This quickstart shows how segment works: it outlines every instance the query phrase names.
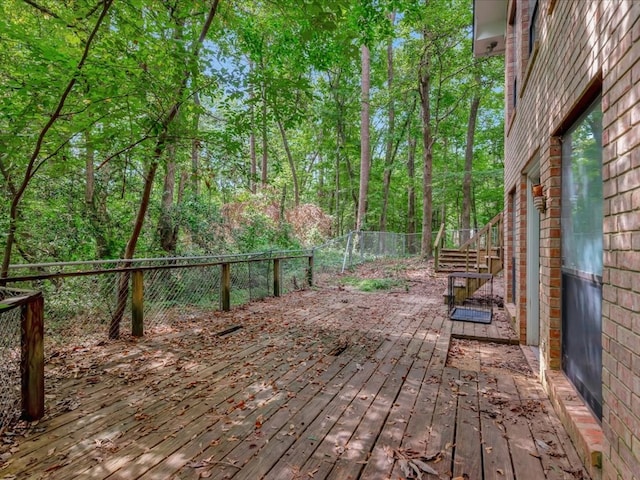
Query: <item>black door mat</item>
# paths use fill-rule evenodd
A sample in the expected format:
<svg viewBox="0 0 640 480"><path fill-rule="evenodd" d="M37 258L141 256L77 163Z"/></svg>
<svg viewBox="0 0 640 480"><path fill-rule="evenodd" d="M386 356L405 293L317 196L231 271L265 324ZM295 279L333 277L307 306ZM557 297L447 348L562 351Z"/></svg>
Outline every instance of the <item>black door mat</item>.
<svg viewBox="0 0 640 480"><path fill-rule="evenodd" d="M492 320L492 315L491 311L486 310L482 310L466 307L460 306L456 306L451 310L449 315L451 320L464 321L477 323L490 324Z"/></svg>

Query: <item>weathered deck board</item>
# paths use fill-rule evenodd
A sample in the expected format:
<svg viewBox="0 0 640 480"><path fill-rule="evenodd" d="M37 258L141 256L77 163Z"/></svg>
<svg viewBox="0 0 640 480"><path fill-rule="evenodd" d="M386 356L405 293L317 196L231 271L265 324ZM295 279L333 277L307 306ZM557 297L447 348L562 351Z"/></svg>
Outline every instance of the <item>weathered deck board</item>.
<svg viewBox="0 0 640 480"><path fill-rule="evenodd" d="M273 299L177 325L161 335L109 343L83 353L51 359L49 408L53 413L23 440L9 463L0 469L0 478L63 480L68 478L115 479L306 479L321 480L406 478L393 455L432 457L428 464L446 478L467 474L470 478L503 479L563 478L557 473L580 468L579 461L540 387L530 386L531 378L514 378L511 371L497 369L478 346L472 346L464 369L446 365L451 337L456 332L508 342L513 334L502 327L450 321L435 292L442 290L440 284L427 288L431 278L419 294L402 292L370 294L334 288L294 293L283 300ZM521 413L528 400L543 406L533 426ZM222 338L214 334L233 324L244 328ZM58 380L67 368L78 369L73 378ZM544 444L552 447L555 452L545 452Z"/></svg>
<svg viewBox="0 0 640 480"><path fill-rule="evenodd" d="M442 365L446 359L446 348L440 344L442 351L438 351L437 334L430 337L427 330L424 340L423 346L417 354L398 397L389 411L389 415L362 473L362 478L388 478L393 467L393 460L390 456L394 449L401 449L405 440L420 442L420 435L424 430L424 425L430 425L433 412L433 404L432 399L437 391L437 387L431 378L427 378L427 373L432 362L438 362L439 357ZM436 315L431 326L433 331L438 331L442 328L443 316ZM431 392L425 395L427 389L421 387L432 385ZM413 418L413 429L409 430L409 418ZM415 448L422 448L425 444L414 444Z"/></svg>
<svg viewBox="0 0 640 480"><path fill-rule="evenodd" d="M483 479L488 480L511 480L515 479L510 456L503 453L509 451L508 441L506 436L501 413L495 404L501 402L502 398L491 395L496 391L497 382L495 377L483 372L478 373L479 405L482 444L483 466Z"/></svg>
<svg viewBox="0 0 640 480"><path fill-rule="evenodd" d="M458 403L456 431L456 437L465 441L456 443L454 451L453 476L467 478L482 478L482 448L478 402L478 380L475 372L462 371L460 377L457 391L458 395Z"/></svg>
<svg viewBox="0 0 640 480"><path fill-rule="evenodd" d="M497 390L505 394L509 397L509 406L512 413L509 418L504 420L504 424L509 444L509 449L514 469L515 478L528 479L545 478L541 462L538 456L538 452L527 421L524 415L521 415L522 402L517 392L514 380L512 376L502 375L497 378Z"/></svg>

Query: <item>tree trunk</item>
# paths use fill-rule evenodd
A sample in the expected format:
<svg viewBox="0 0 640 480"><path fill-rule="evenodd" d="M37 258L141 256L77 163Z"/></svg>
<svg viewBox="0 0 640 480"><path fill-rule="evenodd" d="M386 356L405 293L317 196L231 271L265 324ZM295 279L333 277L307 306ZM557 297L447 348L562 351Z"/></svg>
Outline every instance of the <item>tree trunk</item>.
<svg viewBox="0 0 640 480"><path fill-rule="evenodd" d="M174 197L176 174L176 145L172 142L167 148L167 159L165 165L165 172L158 228L158 232L160 239L160 245L163 250L170 254L175 254L177 242L178 228L174 221L173 215L174 209Z"/></svg>
<svg viewBox="0 0 640 480"><path fill-rule="evenodd" d="M127 243L123 257L126 260L133 258L139 237L144 223L144 219L150 200L151 192L158 165L158 160L164 149L164 142L166 138L166 130L160 136L157 141L154 153L154 159L150 165L146 175L143 193L134 224L133 232ZM124 315L128 296L130 272L125 272L120 275L118 283L118 287L116 308L110 324L109 333L109 339L117 339L119 336L120 324ZM128 263L124 262L123 266L127 267Z"/></svg>
<svg viewBox="0 0 640 480"><path fill-rule="evenodd" d="M466 139L465 160L463 186L462 191L463 195L461 225L461 242L464 243L470 238L472 199L472 172L474 141L474 137L477 117L480 101L480 96L477 92L473 98L471 104ZM477 83L480 84L477 78Z"/></svg>
<svg viewBox="0 0 640 480"><path fill-rule="evenodd" d="M96 259L111 258L114 254L108 237L105 233L105 229L108 229L111 221L106 206L106 199L104 194L98 195L96 191L95 164L95 152L91 143L89 131L84 134L86 155L85 162L85 210L93 231L93 235L96 243Z"/></svg>
<svg viewBox="0 0 640 480"><path fill-rule="evenodd" d="M267 106L266 91L266 87L263 83L261 93L262 106L261 104L262 112L261 126L262 144L262 150L261 173L261 183L263 187L267 185L268 178L267 174L268 160L268 152L267 123Z"/></svg>
<svg viewBox="0 0 640 480"><path fill-rule="evenodd" d="M183 170L180 175L180 179L178 188L178 192L177 205L183 205L184 201L184 195L185 187L187 183L188 179L188 172Z"/></svg>
<svg viewBox="0 0 640 480"><path fill-rule="evenodd" d="M249 141L250 143L250 191L255 194L257 190L256 188L257 174L257 168L256 145L256 141L254 129L254 109L252 105L251 110L251 129Z"/></svg>
<svg viewBox="0 0 640 480"><path fill-rule="evenodd" d="M175 119L179 112L182 103L182 99L190 77L190 72L187 68L176 92L176 101L161 123L162 128L157 138L151 163L146 176L143 193L134 224L133 230L125 249L123 259L128 260L133 258L150 200L152 188L159 161L166 147L169 127ZM129 280L130 275L127 271L119 277L116 308L110 324L109 333L109 338L114 339L119 337L120 324L124 315L128 296ZM200 49L217 11L219 0L213 1L198 39L193 45L193 57L198 58ZM128 262L124 262L125 267Z"/></svg>
<svg viewBox="0 0 640 480"><path fill-rule="evenodd" d="M250 172L249 187L251 192L255 194L257 190L256 184L257 180L257 161L256 146L255 123L255 95L253 86L250 86L249 91L250 117L250 134L249 138L250 154ZM250 74L252 73L255 67L252 61L249 61Z"/></svg>
<svg viewBox="0 0 640 480"><path fill-rule="evenodd" d="M395 109L393 86L394 75L393 56L393 41L391 38L387 45L387 86L389 98L388 121L388 125L385 158L385 166L383 176L383 199L380 218L379 231L386 231L387 225L387 215L391 177L394 158ZM395 12L392 12L389 17L393 26L395 21Z"/></svg>
<svg viewBox="0 0 640 480"><path fill-rule="evenodd" d="M430 88L431 84L430 73L430 57L426 47L421 59L419 74L419 89L421 104L422 134L423 152L423 192L422 213L423 213L422 224L421 255L425 258L430 258L432 254L432 176L433 157L432 155L433 141L431 127ZM427 40L425 32L425 42Z"/></svg>
<svg viewBox="0 0 640 480"><path fill-rule="evenodd" d="M284 127L280 119L278 119L277 122L281 135L283 142L283 144L291 171L294 190L294 197L295 207L299 206L300 202L299 186L295 164L291 153L288 141Z"/></svg>
<svg viewBox="0 0 640 480"><path fill-rule="evenodd" d="M192 182L193 193L197 199L200 194L200 152L201 144L198 137L199 129L199 120L200 116L198 112L196 112L194 120L194 139L192 140L191 153L191 160ZM199 94L196 90L193 97L196 108L199 109L201 105Z"/></svg>
<svg viewBox="0 0 640 480"><path fill-rule="evenodd" d="M6 278L8 275L8 271L11 259L12 249L15 242L15 237L20 210L20 204L25 191L37 169L37 162L45 137L55 122L59 119L67 99L79 77L79 73L83 68L87 60L90 49L99 29L107 15L107 13L114 0L105 0L102 6L102 10L96 23L85 44L82 56L76 67L75 71L62 94L54 111L49 119L38 135L34 149L31 155L22 181L20 185L16 190L12 197L9 214L9 222L1 270L0 271L0 278Z"/></svg>
<svg viewBox="0 0 640 480"><path fill-rule="evenodd" d="M360 178L358 204L356 223L356 230L359 231L363 228L365 221L367 202L367 196L370 168L370 132L369 126L370 120L369 101L370 79L370 53L367 45L361 46L361 64L362 68L361 77L361 147Z"/></svg>
<svg viewBox="0 0 640 480"><path fill-rule="evenodd" d="M409 134L408 143L408 157L407 162L408 184L408 189L407 228L407 233L411 234L415 234L417 225L416 218L416 206L415 183L415 155L418 141Z"/></svg>

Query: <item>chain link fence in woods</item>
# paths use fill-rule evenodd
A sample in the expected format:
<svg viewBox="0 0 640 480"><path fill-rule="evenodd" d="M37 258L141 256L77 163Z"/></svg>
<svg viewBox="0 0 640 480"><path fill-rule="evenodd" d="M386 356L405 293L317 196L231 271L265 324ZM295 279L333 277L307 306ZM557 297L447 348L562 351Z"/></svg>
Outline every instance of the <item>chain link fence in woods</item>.
<svg viewBox="0 0 640 480"><path fill-rule="evenodd" d="M341 237L333 239L319 247L314 248L314 274L322 280L323 274L332 274L350 269L360 264L382 258L399 258L413 256L420 254L421 234L406 234L389 232L353 231Z"/></svg>
<svg viewBox="0 0 640 480"><path fill-rule="evenodd" d="M273 267L275 258L280 258L281 280L281 293L307 287L308 252L300 251L290 252L270 252L248 255L144 259L125 261L79 262L12 266L6 283L14 288L42 291L45 299L45 337L47 344L75 342L81 344L105 338L117 308L118 290L123 275L130 277L133 271L143 271L144 311L144 326L147 331L192 311L216 310L221 308L221 272L223 263L230 265L231 307L273 295ZM126 325L131 319L131 287L129 287L121 325Z"/></svg>
<svg viewBox="0 0 640 480"><path fill-rule="evenodd" d="M21 351L21 308L12 308L3 302L0 306L0 432L12 420L20 414L20 405L21 383L20 373ZM22 293L9 289L0 289L0 301L20 295Z"/></svg>
<svg viewBox="0 0 640 480"><path fill-rule="evenodd" d="M134 271L143 272L143 313L145 334L153 335L154 330L179 319L223 308L223 264L229 267L229 306L233 307L274 295L274 267L279 269L279 289L282 294L309 287L309 266L313 265L313 275L321 281L323 276L338 273L362 263L380 258L401 257L419 254L420 236L380 232L352 232L308 251L282 251L243 255L144 259L17 265L11 266L9 278L5 280L4 299L17 289L41 291L44 297L44 339L45 359L60 347L89 347L106 339L118 305L118 290L124 275L128 280L128 288L121 322L122 332L128 333L132 314L131 276ZM20 412L20 309L0 309L0 432Z"/></svg>

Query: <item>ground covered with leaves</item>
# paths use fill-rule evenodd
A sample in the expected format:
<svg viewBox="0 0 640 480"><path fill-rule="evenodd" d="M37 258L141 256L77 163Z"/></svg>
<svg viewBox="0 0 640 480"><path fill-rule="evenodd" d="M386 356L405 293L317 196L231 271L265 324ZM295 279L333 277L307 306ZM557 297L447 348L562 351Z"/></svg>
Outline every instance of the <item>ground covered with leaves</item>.
<svg viewBox="0 0 640 480"><path fill-rule="evenodd" d="M46 355L46 416L39 422L17 424L3 432L0 445L0 479L132 478L185 479L190 478L283 479L536 478L573 479L586 478L576 454L518 346L452 338L453 327L442 299L447 277L434 273L431 265L417 260L365 264L354 271L317 277L317 287L253 303L229 312L185 311L138 339L126 336L116 341L97 340L92 344L58 346Z"/></svg>

